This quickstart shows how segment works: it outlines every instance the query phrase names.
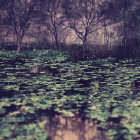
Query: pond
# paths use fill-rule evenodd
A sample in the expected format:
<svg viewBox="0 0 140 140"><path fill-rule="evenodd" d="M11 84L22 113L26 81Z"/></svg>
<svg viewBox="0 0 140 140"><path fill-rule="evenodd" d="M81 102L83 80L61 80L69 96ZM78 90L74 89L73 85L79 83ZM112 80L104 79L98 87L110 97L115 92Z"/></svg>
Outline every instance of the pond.
<svg viewBox="0 0 140 140"><path fill-rule="evenodd" d="M55 115L54 117L50 117L50 120L47 122L46 123L46 129L49 134L48 140L50 139L51 140L85 140L109 140L109 138L105 133L105 132L98 130L96 126L96 122L92 120L86 119L80 119L82 118L77 116L70 118L64 117L60 115ZM44 119L46 120L46 118Z"/></svg>
<svg viewBox="0 0 140 140"><path fill-rule="evenodd" d="M140 78L140 61L131 59L119 60L112 58L73 62L59 58L45 60L40 57L36 58L19 56L12 58L8 56L5 56L0 58L0 133L0 139L5 140L9 139L12 140L32 139L43 140L49 139L56 140L69 140L72 136L74 140L89 140L93 139L97 140L108 139L120 140L127 139L140 139L140 94L139 85L135 86L138 82Z"/></svg>

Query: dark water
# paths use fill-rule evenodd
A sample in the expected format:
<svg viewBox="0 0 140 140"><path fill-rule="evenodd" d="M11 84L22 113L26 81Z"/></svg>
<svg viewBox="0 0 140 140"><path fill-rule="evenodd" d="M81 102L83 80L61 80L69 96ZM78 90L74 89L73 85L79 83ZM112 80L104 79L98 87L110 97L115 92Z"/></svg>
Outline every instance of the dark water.
<svg viewBox="0 0 140 140"><path fill-rule="evenodd" d="M41 118L44 119L44 122L46 121L45 130L46 129L48 133L49 131L49 136L47 140L109 140L109 138L105 133L105 132L98 130L96 125L96 121L95 121L88 119L84 120L77 116L77 117L70 118L64 117L60 115L56 115L52 118L50 118L47 122L45 118L45 116Z"/></svg>

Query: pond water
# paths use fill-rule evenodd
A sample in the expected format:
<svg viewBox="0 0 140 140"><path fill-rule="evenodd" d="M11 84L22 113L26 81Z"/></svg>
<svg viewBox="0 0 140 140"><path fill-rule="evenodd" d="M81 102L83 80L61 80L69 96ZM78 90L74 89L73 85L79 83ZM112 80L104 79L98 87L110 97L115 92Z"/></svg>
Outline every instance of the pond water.
<svg viewBox="0 0 140 140"><path fill-rule="evenodd" d="M27 139L39 139L43 140L47 139L58 140L93 140L113 139L117 140L128 139L140 139L140 92L139 88L136 88L134 83L140 79L140 61L136 60L117 60L112 58L104 59L100 59L89 61L80 61L76 62L68 61L42 61L35 59L29 59L21 58L14 61L13 59L4 57L0 61L0 139L6 140L7 139L20 139L18 140ZM43 112L54 111L56 115L51 116Z"/></svg>
<svg viewBox="0 0 140 140"><path fill-rule="evenodd" d="M55 115L53 118L52 116L48 122L46 122L46 129L49 134L48 140L109 140L109 137L105 134L106 133L97 129L96 124L93 120L87 119L81 119L81 117L75 117L69 118L58 115ZM46 120L45 117L44 119Z"/></svg>

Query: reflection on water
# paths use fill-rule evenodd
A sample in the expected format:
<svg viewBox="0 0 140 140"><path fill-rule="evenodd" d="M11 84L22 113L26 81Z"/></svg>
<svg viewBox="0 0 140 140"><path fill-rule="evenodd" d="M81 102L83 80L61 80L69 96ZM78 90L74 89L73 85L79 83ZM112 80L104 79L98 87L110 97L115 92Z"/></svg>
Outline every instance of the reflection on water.
<svg viewBox="0 0 140 140"><path fill-rule="evenodd" d="M92 120L82 120L82 119L78 117L70 118L65 118L59 115L57 115L54 117L49 119L49 120L46 125L46 129L48 133L49 131L49 138L46 140L109 140L109 138L105 133L98 130L95 124Z"/></svg>
<svg viewBox="0 0 140 140"><path fill-rule="evenodd" d="M42 65L36 65L32 67L30 71L32 73L42 73L46 74L51 73L51 72L47 66L46 68Z"/></svg>
<svg viewBox="0 0 140 140"><path fill-rule="evenodd" d="M33 73L38 73L51 74L57 74L60 72L56 69L58 68L52 68L48 66L40 65L33 65L35 66L31 67L30 72Z"/></svg>

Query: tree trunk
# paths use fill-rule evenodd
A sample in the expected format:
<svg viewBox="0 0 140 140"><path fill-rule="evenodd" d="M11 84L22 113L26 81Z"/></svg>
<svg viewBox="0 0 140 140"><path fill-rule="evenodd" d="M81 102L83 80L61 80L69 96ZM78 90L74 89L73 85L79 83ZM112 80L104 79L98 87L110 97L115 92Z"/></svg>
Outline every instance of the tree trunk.
<svg viewBox="0 0 140 140"><path fill-rule="evenodd" d="M17 34L17 53L20 53L21 52L22 40L22 35L21 34Z"/></svg>
<svg viewBox="0 0 140 140"><path fill-rule="evenodd" d="M127 54L127 48L128 34L128 29L127 28L128 26L127 19L128 21L127 17L128 19L127 10L127 3L126 3L124 8L123 11L123 41L124 53L124 57L126 57L130 54ZM127 2L126 0L125 2Z"/></svg>
<svg viewBox="0 0 140 140"><path fill-rule="evenodd" d="M87 28L86 30L83 41L82 50L82 54L83 60L85 58L87 54L86 55L87 42L87 34L88 36L87 32Z"/></svg>
<svg viewBox="0 0 140 140"><path fill-rule="evenodd" d="M55 41L56 49L59 49L58 36L58 34L56 32L54 36L55 37Z"/></svg>

